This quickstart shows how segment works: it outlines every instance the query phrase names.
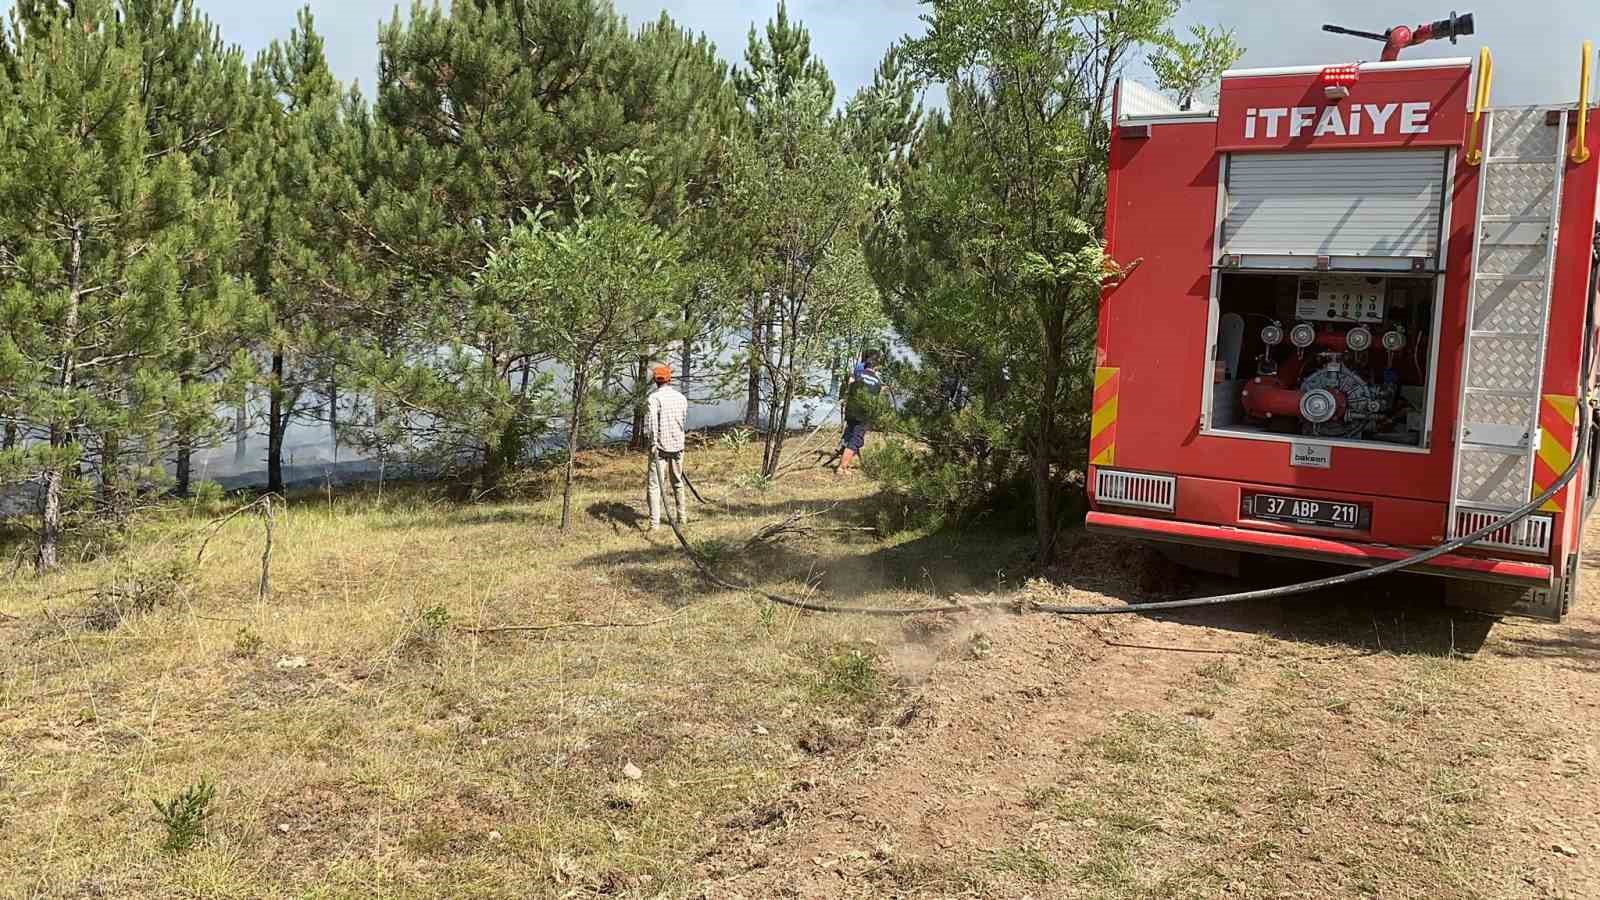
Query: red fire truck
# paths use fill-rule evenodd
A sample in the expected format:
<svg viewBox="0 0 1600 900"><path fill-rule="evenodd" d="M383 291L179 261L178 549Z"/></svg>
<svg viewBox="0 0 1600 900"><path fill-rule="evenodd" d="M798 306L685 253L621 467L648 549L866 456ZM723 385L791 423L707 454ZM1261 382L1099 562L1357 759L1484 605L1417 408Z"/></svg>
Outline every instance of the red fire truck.
<svg viewBox="0 0 1600 900"><path fill-rule="evenodd" d="M1575 597L1584 520L1600 485L1578 441L1593 397L1600 251L1600 118L1590 100L1594 50L1584 44L1577 101L1536 107L1492 108L1492 57L1397 60L1399 47L1456 32L1452 21L1386 32L1385 62L1228 71L1215 109L1183 109L1130 80L1118 85L1108 180L1107 243L1127 274L1102 296L1090 455L1091 529L1159 542L1191 564L1232 568L1252 554L1290 556L1367 568L1390 563L1496 524L1582 466L1545 504L1468 545L1425 561L1416 571L1451 577L1451 602L1488 611L1560 620Z"/></svg>

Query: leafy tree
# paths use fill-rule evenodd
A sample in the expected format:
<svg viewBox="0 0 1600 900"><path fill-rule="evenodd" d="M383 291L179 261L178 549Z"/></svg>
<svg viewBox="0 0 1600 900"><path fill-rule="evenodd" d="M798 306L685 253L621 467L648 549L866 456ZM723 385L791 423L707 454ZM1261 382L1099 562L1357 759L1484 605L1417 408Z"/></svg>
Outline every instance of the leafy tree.
<svg viewBox="0 0 1600 900"><path fill-rule="evenodd" d="M1190 42L1170 38L1151 55L1150 63L1160 86L1175 95L1181 109L1189 110L1198 94L1218 81L1223 73L1244 54L1231 29L1195 24L1190 29Z"/></svg>
<svg viewBox="0 0 1600 900"><path fill-rule="evenodd" d="M541 310L531 323L531 340L570 373L570 402L567 409L567 456L563 491L561 529L569 528L575 458L587 419L597 371L607 360L631 357L659 340L669 327L680 280L679 262L684 250L675 238L631 207L627 198L636 194L636 185L626 179L643 171L628 162L590 159L582 171L568 172L567 183L587 182L594 193L579 193L572 225L545 229L537 219L512 231L489 262L481 285L500 297L523 297Z"/></svg>
<svg viewBox="0 0 1600 900"><path fill-rule="evenodd" d="M1118 270L1105 256L1101 239L1111 91L1116 77L1139 53L1177 45L1168 27L1179 0L931 0L926 36L906 41L903 53L918 75L947 87L950 112L931 121L917 160L904 177L898 221L875 238L874 269L891 302L898 330L928 363L951 367L936 380L942 392L953 378L971 380L966 388L944 393L955 400L971 394L1004 429L967 428L974 435L1006 434L1008 445L982 458L1008 463L1007 450L1021 451L1029 460L1039 558L1046 563L1055 555L1067 474L1080 464L1087 420L1094 319L1102 283ZM1216 68L1200 47L1198 71Z"/></svg>
<svg viewBox="0 0 1600 900"><path fill-rule="evenodd" d="M80 0L69 8L31 4L14 19L8 36L10 73L0 83L0 243L0 380L0 391L26 429L0 464L9 473L36 472L40 501L37 566L41 572L55 568L68 514L87 500L85 474L123 470L132 454L152 465L171 434L166 425L218 400L215 384L184 386L171 364L243 302L244 288L217 265L230 254L233 209L225 199L207 190L184 151L174 146L152 149L146 109L141 99L142 42L137 30L120 28L115 8L105 0Z"/></svg>
<svg viewBox="0 0 1600 900"><path fill-rule="evenodd" d="M866 268L859 237L873 199L865 168L844 147L842 129L830 117L831 93L814 84L803 84L785 99L760 105L752 138L740 145L724 203L729 220L737 223L746 246L751 290L760 292L768 322L762 362L770 389L767 400L768 427L763 456L763 475L776 475L794 400L816 392L810 380L839 340L857 340L878 330L882 318L877 292Z"/></svg>

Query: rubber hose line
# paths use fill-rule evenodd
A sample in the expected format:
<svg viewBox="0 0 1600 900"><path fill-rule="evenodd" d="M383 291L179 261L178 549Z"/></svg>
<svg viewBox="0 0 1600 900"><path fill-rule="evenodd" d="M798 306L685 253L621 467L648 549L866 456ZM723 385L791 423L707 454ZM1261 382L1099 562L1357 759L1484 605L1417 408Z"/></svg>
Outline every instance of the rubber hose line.
<svg viewBox="0 0 1600 900"><path fill-rule="evenodd" d="M1520 508L1471 533L1409 557L1363 569L1296 584L1196 598L1146 603L1117 607L1071 606L1034 603L1026 601L991 600L920 607L861 607L801 600L732 581L717 574L692 547L671 514L665 517L685 553L707 581L729 590L754 592L777 604L817 613L892 617L1002 609L1020 614L1031 612L1068 616L1126 615L1221 605L1294 596L1328 588L1343 586L1412 568L1476 542L1531 515L1556 496L1578 474L1587 455L1593 419L1586 396L1577 405L1580 421L1576 451L1568 467L1549 488ZM664 502L667 495L658 467L653 467Z"/></svg>

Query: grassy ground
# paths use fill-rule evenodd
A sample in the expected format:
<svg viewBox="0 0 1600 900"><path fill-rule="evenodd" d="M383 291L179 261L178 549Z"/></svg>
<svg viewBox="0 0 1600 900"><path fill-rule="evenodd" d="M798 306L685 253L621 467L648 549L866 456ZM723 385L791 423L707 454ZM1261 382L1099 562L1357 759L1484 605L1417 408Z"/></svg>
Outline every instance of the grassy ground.
<svg viewBox="0 0 1600 900"><path fill-rule="evenodd" d="M192 576L181 572L210 513L169 514L142 524L129 551L39 582L22 576L0 592L0 826L0 896L366 897L517 896L629 892L672 895L688 890L691 862L713 839L716 825L785 793L800 770L878 720L892 691L878 651L884 625L800 616L746 596L708 590L679 553L669 531L641 532L642 458L600 453L583 461L572 531L561 533L557 500L460 506L415 489L299 497L276 513L271 598L255 597L263 540L261 519L242 515L221 528ZM731 487L756 461L757 451L711 446L689 455L700 489L724 505L695 509L694 538L734 572L797 593L810 581L872 603L925 599L930 589L975 586L960 570L995 571L1014 542L872 537L868 482L803 472L766 491ZM205 781L215 789L202 835L186 853L162 849L170 834L154 807ZM757 528L801 509L819 511L814 534L755 551L739 546ZM649 625L478 634L466 628L581 622Z"/></svg>
<svg viewBox="0 0 1600 900"><path fill-rule="evenodd" d="M165 511L143 519L125 550L44 580L14 577L0 595L0 897L587 897L742 898L1600 897L1600 588L1591 558L1579 613L1565 627L1498 624L1440 607L1424 581L1388 580L1290 601L1113 620L924 616L900 623L807 615L702 584L668 532L641 531L642 459L603 452L584 459L572 530L560 532L556 499L463 505L418 488L299 496L275 513L272 596L257 599L263 521L245 514L226 522L191 565L217 509ZM802 472L764 490L746 486L758 452L715 444L691 451L689 469L715 507L695 507L694 541L728 573L763 587L877 605L912 605L952 593L993 589L1025 570L1027 537L978 528L956 535L875 535L873 483ZM1186 579L1125 542L1089 540L1074 547L1072 566L1021 588L1041 600L1074 604L1223 589L1232 583ZM813 531L769 547L744 547L751 533L803 510ZM1305 574L1292 565L1261 577L1281 583Z"/></svg>

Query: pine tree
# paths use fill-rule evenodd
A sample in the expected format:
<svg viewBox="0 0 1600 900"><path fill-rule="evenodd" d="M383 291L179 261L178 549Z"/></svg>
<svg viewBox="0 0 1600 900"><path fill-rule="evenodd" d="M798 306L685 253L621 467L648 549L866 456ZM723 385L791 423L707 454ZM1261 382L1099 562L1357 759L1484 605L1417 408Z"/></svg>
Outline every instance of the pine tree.
<svg viewBox="0 0 1600 900"><path fill-rule="evenodd" d="M217 443L225 427L214 406L216 381L226 385L229 399L242 404L244 383L253 374L247 350L265 328L264 308L254 291L241 289L238 216L230 197L248 142L252 113L247 71L239 48L226 46L216 25L194 9L193 0L123 0L121 24L138 35L141 58L139 90L153 154L181 153L192 162L197 190L213 199L198 209L191 223L197 243L205 249L185 261L180 293L184 325L181 343L171 363L182 387L182 403L174 422L174 487L180 497L189 495L194 450Z"/></svg>
<svg viewBox="0 0 1600 900"><path fill-rule="evenodd" d="M308 6L298 13L297 25L286 41L275 41L258 56L252 71L252 124L234 184L245 203L245 267L270 306L266 356L268 490L282 491L285 437L292 422L317 416L317 387L329 384L328 344L333 341L341 301L333 274L348 227L348 212L355 200L340 88L327 63L324 44Z"/></svg>
<svg viewBox="0 0 1600 900"><path fill-rule="evenodd" d="M705 223L703 212L718 193L728 164L729 138L739 125L739 102L726 65L707 38L684 30L665 14L641 28L636 37L639 61L627 83L618 87L628 119L640 126L633 144L646 152L640 198L645 213L657 224L683 237ZM695 374L696 347L712 349L729 322L728 292L713 290L709 278L700 277L697 287L683 292L678 347L645 347L636 359L633 380L632 447L643 448L643 421L650 359L667 359L676 351L679 366L674 381L687 393L700 381L712 382L717 374L711 365L705 378ZM712 256L712 242L701 237L684 241L686 265L697 265L703 276Z"/></svg>
<svg viewBox="0 0 1600 900"><path fill-rule="evenodd" d="M9 473L34 472L39 488L38 570L55 569L68 519L86 500L84 475L126 469L129 456L153 465L170 435L168 424L186 409L217 401L198 387L185 392L170 364L195 336L196 319L187 314L185 276L204 269L216 277L203 291L214 297L237 297L241 286L212 265L225 252L232 209L207 191L184 150L152 151L140 89L143 58L139 33L119 27L116 10L108 0L79 0L69 8L35 3L20 8L7 37L15 76L6 74L0 90L0 223L0 291L4 338L0 340L0 376L24 432L0 465Z"/></svg>
<svg viewBox="0 0 1600 900"><path fill-rule="evenodd" d="M580 204L558 170L578 160L607 158L646 145L653 151L637 160L637 214L659 227L669 227L697 197L736 111L725 73L709 43L662 19L634 36L603 0L481 0L444 9L414 6L410 19L385 25L370 141L371 189L358 226L383 285L371 293L390 329L364 342L362 381L389 413L386 425L375 405L362 424L369 435L389 435L452 463L473 459L481 483L489 488L543 426L548 380L530 375L552 361L533 339L544 312L533 299L486 292L471 278L513 231L538 221L556 229L576 221ZM643 346L633 356L608 358L589 383L622 389L621 411L631 403L623 386L635 379L640 356L658 349Z"/></svg>
<svg viewBox="0 0 1600 900"><path fill-rule="evenodd" d="M803 84L787 97L761 106L750 139L740 143L722 209L746 251L748 283L763 294L767 329L761 363L769 390L762 474L777 475L794 401L817 392L811 375L837 345L857 343L882 329L879 297L867 271L859 239L875 197L864 166L848 151L842 126L830 116L829 93L814 84Z"/></svg>
<svg viewBox="0 0 1600 900"><path fill-rule="evenodd" d="M779 0L775 16L760 34L753 25L748 36L744 68L734 69L733 81L746 112L746 124L757 142L766 137L764 130L781 115L781 108L802 89L815 97L815 107L825 111L831 109L837 90L824 64L811 51L809 31L801 24L790 20L785 0ZM746 426L755 427L759 424L764 370L773 359L778 315L771 309L769 285L751 284L746 290L744 315L747 338ZM786 423L769 423L769 427L782 429ZM732 254L728 261L737 261L738 255Z"/></svg>

